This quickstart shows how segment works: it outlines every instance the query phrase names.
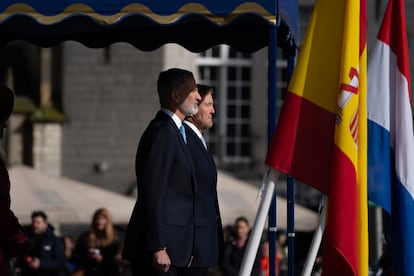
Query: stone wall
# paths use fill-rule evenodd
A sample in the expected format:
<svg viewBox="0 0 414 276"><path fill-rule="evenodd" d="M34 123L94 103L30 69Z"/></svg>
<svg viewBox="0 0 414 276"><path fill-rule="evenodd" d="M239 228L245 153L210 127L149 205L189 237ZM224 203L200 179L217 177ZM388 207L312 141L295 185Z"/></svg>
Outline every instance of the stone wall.
<svg viewBox="0 0 414 276"><path fill-rule="evenodd" d="M62 131L62 127L60 123L34 123L33 128L33 167L36 169L51 175L57 176L61 176L61 151Z"/></svg>
<svg viewBox="0 0 414 276"><path fill-rule="evenodd" d="M63 95L63 111L68 120L63 127L62 172L64 176L122 193L127 193L131 187L135 187L135 173L134 166L137 144L141 134L159 107L158 97L156 91L156 81L159 73L162 68L162 49L150 52L143 52L128 44L120 43L115 44L106 49L90 49L76 42L65 42L63 50L63 81L62 85Z"/></svg>

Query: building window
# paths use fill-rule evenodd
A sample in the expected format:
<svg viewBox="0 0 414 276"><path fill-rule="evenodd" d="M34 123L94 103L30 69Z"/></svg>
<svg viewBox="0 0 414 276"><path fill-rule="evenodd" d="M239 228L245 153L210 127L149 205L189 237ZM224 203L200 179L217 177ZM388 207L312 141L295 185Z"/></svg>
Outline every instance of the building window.
<svg viewBox="0 0 414 276"><path fill-rule="evenodd" d="M238 52L227 45L218 45L200 54L197 59L197 63L200 83L212 86L215 94L215 107L216 111L214 127L210 129L206 135L210 150L216 158L219 164L242 163L249 163L251 160L251 135L250 130L252 73L252 63L250 55Z"/></svg>

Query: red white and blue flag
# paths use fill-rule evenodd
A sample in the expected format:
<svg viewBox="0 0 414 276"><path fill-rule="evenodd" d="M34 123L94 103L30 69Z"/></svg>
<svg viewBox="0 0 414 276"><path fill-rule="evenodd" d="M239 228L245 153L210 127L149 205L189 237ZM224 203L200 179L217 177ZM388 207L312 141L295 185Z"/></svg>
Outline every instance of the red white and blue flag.
<svg viewBox="0 0 414 276"><path fill-rule="evenodd" d="M384 208L391 215L392 223L392 237L391 241L393 269L396 275L408 275L414 273L414 149L413 120L410 102L410 75L404 4L404 0L390 0L378 35L376 43L371 52L368 62L368 97L367 101L368 117L368 196L370 200Z"/></svg>

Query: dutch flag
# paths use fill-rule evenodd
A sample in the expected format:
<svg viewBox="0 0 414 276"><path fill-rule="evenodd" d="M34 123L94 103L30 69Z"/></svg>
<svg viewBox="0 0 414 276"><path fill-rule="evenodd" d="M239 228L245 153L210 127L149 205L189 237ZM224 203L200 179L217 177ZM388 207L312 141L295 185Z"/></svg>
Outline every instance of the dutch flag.
<svg viewBox="0 0 414 276"><path fill-rule="evenodd" d="M393 268L396 275L411 275L414 271L414 150L413 119L410 102L410 75L404 6L404 0L390 0L377 38L376 44L371 51L368 62L368 196L370 200L384 208L391 216L392 221L391 228L391 243Z"/></svg>

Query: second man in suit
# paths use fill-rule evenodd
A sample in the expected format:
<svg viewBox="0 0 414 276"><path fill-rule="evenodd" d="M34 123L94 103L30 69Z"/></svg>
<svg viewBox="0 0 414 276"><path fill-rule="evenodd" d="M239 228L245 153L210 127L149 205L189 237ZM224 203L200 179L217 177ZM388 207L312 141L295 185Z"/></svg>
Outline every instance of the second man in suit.
<svg viewBox="0 0 414 276"><path fill-rule="evenodd" d="M196 217L200 220L200 227L196 228L195 234L202 238L196 239L193 266L199 267L200 275L208 276L208 268L212 268L221 263L223 247L223 234L217 194L217 172L214 160L208 151L206 142L202 133L213 126L213 116L215 112L213 96L213 89L209 86L197 84L198 90L202 100L199 102L197 114L186 118L185 122L187 137L187 142L193 161L197 182L197 186L195 210Z"/></svg>

